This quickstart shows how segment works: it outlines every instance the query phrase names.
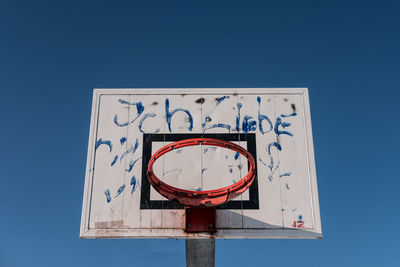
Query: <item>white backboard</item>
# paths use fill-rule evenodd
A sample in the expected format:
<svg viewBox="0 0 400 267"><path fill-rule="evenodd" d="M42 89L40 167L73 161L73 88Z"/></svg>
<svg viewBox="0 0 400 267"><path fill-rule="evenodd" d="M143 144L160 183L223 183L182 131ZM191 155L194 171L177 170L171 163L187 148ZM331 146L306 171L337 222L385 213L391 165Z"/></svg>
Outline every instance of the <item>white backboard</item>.
<svg viewBox="0 0 400 267"><path fill-rule="evenodd" d="M281 88L197 89L94 89L80 236L84 238L316 238L322 237L319 209L309 106L308 91L304 88ZM253 185L241 196L217 208L217 232L213 234L205 233L185 233L184 208L164 198L151 187L146 177L147 161L156 150L169 143L192 137L209 137L222 139L236 143L247 149L256 160L257 174ZM247 173L247 161L232 151L223 148L195 146L168 153L157 161L154 168L158 177L172 186L190 190L206 190L219 188L236 182Z"/></svg>

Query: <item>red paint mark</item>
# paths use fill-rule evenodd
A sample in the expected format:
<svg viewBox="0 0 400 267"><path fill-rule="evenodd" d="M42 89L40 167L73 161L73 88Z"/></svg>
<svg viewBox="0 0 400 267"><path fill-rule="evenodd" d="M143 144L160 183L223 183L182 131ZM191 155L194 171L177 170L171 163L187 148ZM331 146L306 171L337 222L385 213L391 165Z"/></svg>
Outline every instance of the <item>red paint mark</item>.
<svg viewBox="0 0 400 267"><path fill-rule="evenodd" d="M295 221L292 223L292 227L297 228L304 228L304 221Z"/></svg>

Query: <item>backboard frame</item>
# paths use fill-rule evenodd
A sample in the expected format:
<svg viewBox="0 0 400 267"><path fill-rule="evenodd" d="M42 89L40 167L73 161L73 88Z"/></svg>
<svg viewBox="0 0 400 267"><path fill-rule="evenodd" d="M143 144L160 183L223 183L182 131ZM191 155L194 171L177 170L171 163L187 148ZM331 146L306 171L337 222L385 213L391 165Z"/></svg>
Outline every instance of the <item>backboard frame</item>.
<svg viewBox="0 0 400 267"><path fill-rule="evenodd" d="M308 88L183 88L175 89L157 88L145 89L95 89L93 95L92 109L89 138L87 161L87 166L82 210L82 214L80 236L82 238L182 238L234 238L257 238L261 239L272 238L287 238L291 239L302 238L308 238L313 239L318 238L322 238L322 234L316 177L313 143L308 92ZM198 95L205 94L212 94L217 91L220 94L258 94L261 90L266 94L292 95L294 94L301 95L304 107L304 114L306 118L304 126L307 146L308 169L310 176L310 186L311 202L313 217L313 229L291 229L287 228L279 229L219 229L215 234L203 233L197 233L187 234L181 229L161 229L157 228L151 229L115 228L110 229L92 228L89 227L90 202L92 193L93 177L89 170L93 164L95 152L95 136L97 129L98 123L99 103L101 95L126 95L128 91L132 94L141 94L146 95L159 94L160 90L177 95L190 92L190 94Z"/></svg>

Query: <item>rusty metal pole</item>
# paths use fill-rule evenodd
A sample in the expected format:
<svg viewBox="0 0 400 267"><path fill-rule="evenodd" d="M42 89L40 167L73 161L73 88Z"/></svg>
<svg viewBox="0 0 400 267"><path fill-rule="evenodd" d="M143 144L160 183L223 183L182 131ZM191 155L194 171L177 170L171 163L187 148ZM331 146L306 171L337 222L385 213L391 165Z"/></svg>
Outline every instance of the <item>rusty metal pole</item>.
<svg viewBox="0 0 400 267"><path fill-rule="evenodd" d="M215 267L215 239L186 239L186 267Z"/></svg>

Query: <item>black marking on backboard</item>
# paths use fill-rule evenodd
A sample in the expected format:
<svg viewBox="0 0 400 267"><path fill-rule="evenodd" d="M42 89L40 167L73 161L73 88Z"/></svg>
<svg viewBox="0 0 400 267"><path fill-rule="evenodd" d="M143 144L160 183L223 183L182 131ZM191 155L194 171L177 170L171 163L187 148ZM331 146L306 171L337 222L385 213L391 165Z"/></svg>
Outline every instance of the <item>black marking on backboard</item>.
<svg viewBox="0 0 400 267"><path fill-rule="evenodd" d="M143 161L142 168L141 193L140 209L183 209L183 206L174 202L167 200L150 200L150 190L151 186L147 178L147 171L148 163L152 155L152 142L173 142L191 138L198 138L202 137L207 138L215 138L233 142L238 141L242 141L247 142L247 149L256 161L257 157L256 148L256 137L254 133L228 134L216 133L212 134L198 133L169 133L165 134L143 134L143 152L142 157ZM258 177L257 172L257 161L256 164L256 174L253 182L249 189L249 200L232 200L224 204L217 206L217 209L259 209Z"/></svg>

